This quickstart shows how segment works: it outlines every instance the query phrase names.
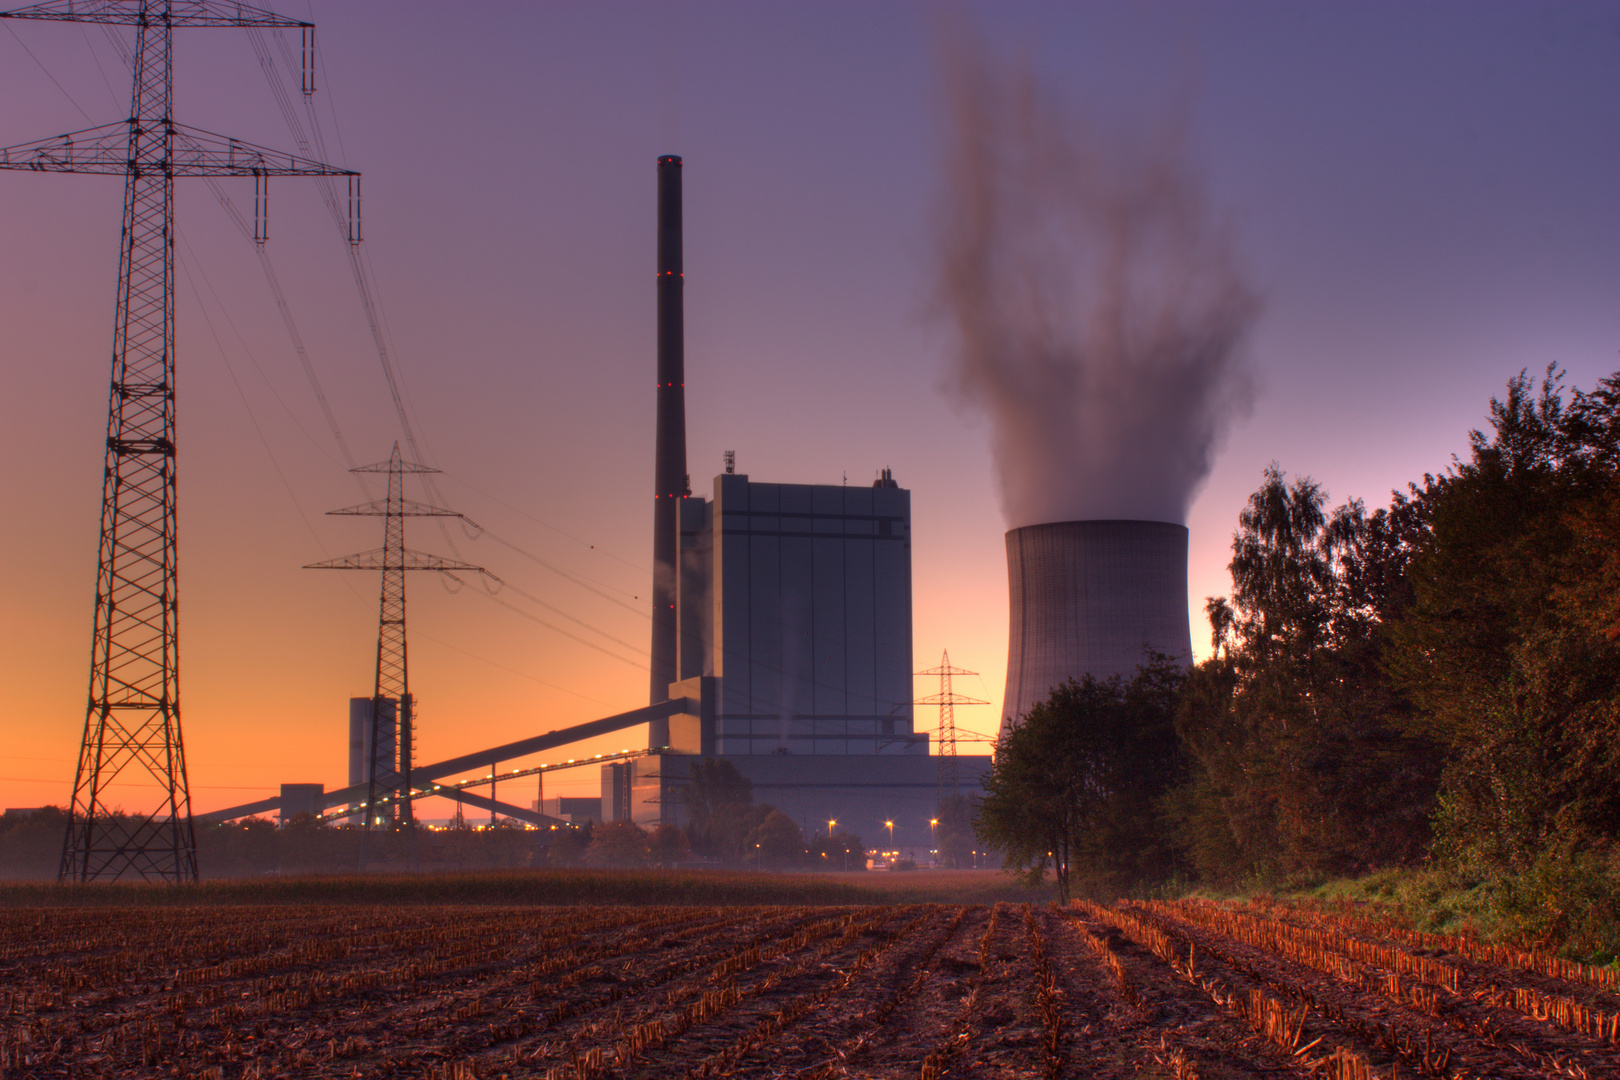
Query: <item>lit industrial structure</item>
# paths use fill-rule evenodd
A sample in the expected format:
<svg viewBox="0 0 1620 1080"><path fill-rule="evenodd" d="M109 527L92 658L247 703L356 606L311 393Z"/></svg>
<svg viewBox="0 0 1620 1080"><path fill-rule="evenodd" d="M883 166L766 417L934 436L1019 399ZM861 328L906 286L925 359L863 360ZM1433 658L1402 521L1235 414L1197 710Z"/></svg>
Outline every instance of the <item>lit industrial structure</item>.
<svg viewBox="0 0 1620 1080"><path fill-rule="evenodd" d="M680 661L682 677L717 676L714 753L721 755L927 755L928 738L913 731L911 662L910 495L886 471L873 487L755 483L742 474L715 476L713 502L692 496L681 502L683 567L679 603L682 626Z"/></svg>
<svg viewBox="0 0 1620 1080"><path fill-rule="evenodd" d="M752 782L756 800L772 803L802 825L837 818L868 840L888 819L923 825L936 813L939 765L929 754L929 737L913 728L910 494L884 469L874 486L769 484L730 472L714 477L712 501L694 496L680 500L679 669L682 678L669 694L701 702L702 753L726 759ZM610 820L679 821L687 758L671 754L603 766L603 816ZM989 758L962 757L959 768L975 788ZM655 723L649 742L661 746L668 738Z"/></svg>
<svg viewBox="0 0 1620 1080"><path fill-rule="evenodd" d="M351 770L349 788L320 794L330 819L362 813L391 818L388 805L441 796L547 828L591 816L587 800L542 800L524 807L467 790L553 770L598 764L601 775L600 821L679 822L689 762L706 755L725 759L752 783L755 801L772 803L810 833L823 822L872 840L884 831L895 844L921 849L931 838L941 785L940 763L929 753L929 736L914 729L910 495L885 468L871 486L760 483L728 467L712 481L712 497L692 496L685 455L681 158L658 158L658 358L650 704L643 708L420 767L394 787L366 783L366 769ZM647 748L502 773L501 764L546 750L646 724ZM989 767L989 756L956 757L953 771L970 791ZM267 799L207 815L209 821L272 810L281 800ZM355 699L350 727L371 728L370 699ZM378 750L389 735L387 693L379 693ZM351 737L351 763L371 760L371 746ZM439 782L475 767L490 774L458 783Z"/></svg>
<svg viewBox="0 0 1620 1080"><path fill-rule="evenodd" d="M728 467L714 479L711 499L691 495L685 450L681 158L668 155L658 158L657 387L651 701L678 696L701 702L702 752L727 759L753 784L755 794L803 824L838 817L863 837L894 817L926 823L935 811L939 779L926 736L913 729L910 493L885 468L872 486L758 483ZM677 820L687 766L680 756L657 755L603 767L603 817L640 823ZM990 759L963 758L960 769L975 781ZM650 724L649 745L669 745L667 730Z"/></svg>
<svg viewBox="0 0 1620 1080"><path fill-rule="evenodd" d="M1132 520L1093 520L1048 523L1015 528L1006 534L1009 580L1010 622L1008 666L1003 711L1003 729L1049 695L1054 687L1071 678L1131 676L1150 650L1190 663L1192 655L1187 605L1188 530L1182 524Z"/></svg>
<svg viewBox="0 0 1620 1080"><path fill-rule="evenodd" d="M976 675L978 673L950 665L948 650L943 652L941 665L916 673L921 676L939 677L939 692L917 700L915 704L931 704L939 707L939 726L937 730L937 740L939 765L938 778L938 793L941 804L946 797L960 795L960 776L958 766L957 738L954 714L955 706L961 704L989 704L984 700L956 693L952 686L952 677L960 675ZM931 820L931 833L938 820Z"/></svg>
<svg viewBox="0 0 1620 1080"><path fill-rule="evenodd" d="M384 793L397 790L402 779L398 767L398 699L391 697L354 697L349 699L349 736L348 785L369 790L372 780ZM392 821L392 808L379 816L382 821ZM361 798L352 805L356 812L366 800ZM374 734L377 743L374 755L372 745Z"/></svg>

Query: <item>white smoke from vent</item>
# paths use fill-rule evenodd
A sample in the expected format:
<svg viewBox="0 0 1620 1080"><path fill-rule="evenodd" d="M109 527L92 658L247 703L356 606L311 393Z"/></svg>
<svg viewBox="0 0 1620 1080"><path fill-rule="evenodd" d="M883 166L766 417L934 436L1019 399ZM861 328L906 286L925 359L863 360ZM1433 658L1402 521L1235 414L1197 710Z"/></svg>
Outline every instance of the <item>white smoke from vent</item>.
<svg viewBox="0 0 1620 1080"><path fill-rule="evenodd" d="M1008 528L1065 520L1132 519L1181 523L1231 418L1248 409L1253 389L1238 353L1258 306L1236 268L1228 233L1210 207L1178 124L1166 123L1147 133L1111 128L1059 103L1024 66L1000 61L961 34L944 58L951 122L941 227L939 298L957 333L957 352L952 382L965 401L989 414L1003 510Z"/></svg>

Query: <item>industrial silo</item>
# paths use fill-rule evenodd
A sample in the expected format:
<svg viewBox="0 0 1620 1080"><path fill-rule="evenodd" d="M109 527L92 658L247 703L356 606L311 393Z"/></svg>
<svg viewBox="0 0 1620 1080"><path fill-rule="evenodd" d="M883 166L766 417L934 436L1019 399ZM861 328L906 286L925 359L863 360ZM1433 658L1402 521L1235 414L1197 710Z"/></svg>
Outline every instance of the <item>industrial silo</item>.
<svg viewBox="0 0 1620 1080"><path fill-rule="evenodd" d="M1117 674L1128 678L1143 660L1146 648L1189 662L1192 657L1187 602L1188 529L1180 524L1139 520L1091 520L1047 523L1015 528L1006 534L1009 576L1010 630L1008 668L1002 720L1023 715L1063 681L1089 674L1102 679Z"/></svg>

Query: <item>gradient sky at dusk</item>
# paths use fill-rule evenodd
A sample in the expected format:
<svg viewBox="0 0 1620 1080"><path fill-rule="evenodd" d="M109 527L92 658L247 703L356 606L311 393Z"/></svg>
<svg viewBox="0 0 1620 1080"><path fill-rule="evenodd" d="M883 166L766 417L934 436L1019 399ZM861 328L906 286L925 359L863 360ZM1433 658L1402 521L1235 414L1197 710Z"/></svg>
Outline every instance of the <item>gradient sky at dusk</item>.
<svg viewBox="0 0 1620 1080"><path fill-rule="evenodd" d="M949 334L930 297L946 116L937 65L942 9L919 3L548 4L298 3L282 11L319 24L321 117L333 157L365 174L365 246L423 447L447 501L490 530L482 538L413 521L407 543L485 565L515 587L491 597L475 582L453 595L427 574L409 581L412 685L420 700L419 761L432 760L644 704L652 488L655 157L685 157L688 432L693 488L705 494L727 448L757 481L867 484L885 466L913 493L915 661L982 671L957 687L994 704L958 712L962 726L993 732L1005 673L1007 574L985 422L945 392ZM1236 515L1269 461L1372 505L1463 451L1489 400L1518 369L1562 365L1582 388L1620 366L1620 3L994 3L952 9L1077 104L1129 124L1183 110L1214 201L1227 212L1262 313L1246 350L1260 389L1190 510L1193 641L1207 652L1203 597L1223 592ZM303 375L252 250L200 181L178 185L178 314L183 712L195 808L205 811L269 794L282 782L346 782L346 698L371 692L377 577L301 570L302 564L380 545L380 522L322 515L361 500ZM5 456L0 554L0 806L66 803L83 723L121 190L118 179L0 172L0 444ZM269 251L345 439L361 462L385 459L399 431L339 238L308 180L273 183ZM99 27L0 22L0 147L125 117L129 75ZM177 32L176 119L289 150L294 144L241 30ZM595 794L592 769L548 784L548 793ZM580 747L578 754L635 744L629 734ZM133 787L113 796L133 808L157 793ZM251 207L251 185L230 181L232 200Z"/></svg>

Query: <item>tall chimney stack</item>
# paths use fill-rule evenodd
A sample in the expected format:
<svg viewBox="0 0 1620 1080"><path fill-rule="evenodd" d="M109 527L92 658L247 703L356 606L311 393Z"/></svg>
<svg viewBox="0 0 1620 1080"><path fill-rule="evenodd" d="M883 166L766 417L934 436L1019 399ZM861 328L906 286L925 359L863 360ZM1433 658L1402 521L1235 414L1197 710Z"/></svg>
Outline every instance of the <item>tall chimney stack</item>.
<svg viewBox="0 0 1620 1080"><path fill-rule="evenodd" d="M667 154L658 159L657 344L657 412L655 466L654 566L650 685L650 704L667 700L669 684L677 680L678 501L688 495L684 403L684 348L681 157Z"/></svg>

